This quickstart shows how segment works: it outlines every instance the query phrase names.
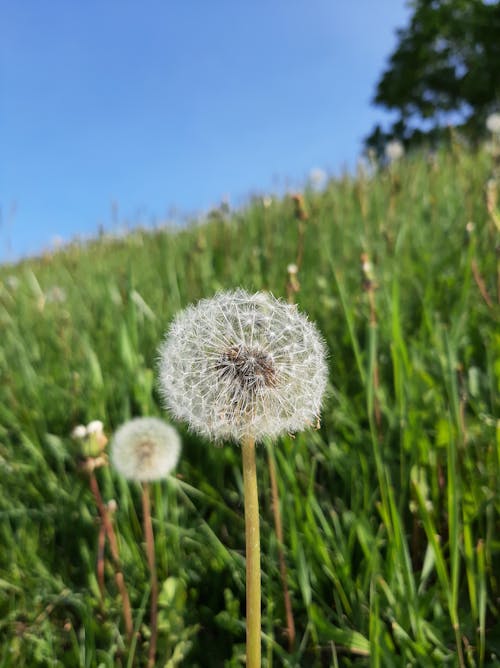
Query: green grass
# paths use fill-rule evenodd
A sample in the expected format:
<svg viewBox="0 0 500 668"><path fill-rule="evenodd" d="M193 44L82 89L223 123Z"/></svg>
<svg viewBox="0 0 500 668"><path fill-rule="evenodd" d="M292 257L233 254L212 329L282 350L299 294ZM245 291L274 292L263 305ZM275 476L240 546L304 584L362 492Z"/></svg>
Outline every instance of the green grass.
<svg viewBox="0 0 500 668"><path fill-rule="evenodd" d="M304 251L297 302L321 328L330 349L331 379L320 428L258 449L263 569L263 660L267 667L500 666L500 343L497 255L498 234L485 206L485 185L493 169L488 153L472 154L455 145L432 164L418 154L370 179L342 177L321 193L305 192ZM149 577L141 527L140 488L123 482L107 466L96 471L103 497L119 504L114 519L139 638L128 647L111 561L106 552L106 596L100 601L96 572L99 518L86 478L78 469L78 446L69 436L74 425L101 418L108 434L131 415L163 415L155 388L155 352L173 315L187 304L223 288L265 289L286 296L287 265L296 260L300 229L291 200L275 201L267 208L257 199L238 213L215 212L207 223L178 231L137 231L120 240L103 237L88 244L74 244L57 253L0 268L0 667L72 666L142 666L147 661ZM244 517L241 454L237 445L215 448L180 427L185 443L177 477L153 486L153 508L160 587L158 666L242 666L245 647ZM288 651L265 447L273 447L279 480L289 584L297 633L295 652ZM370 290L363 289L360 254L368 253L375 271L374 313L370 312ZM493 305L485 303L472 268L473 259ZM51 286L64 288L66 301L50 300ZM469 220L476 224L472 233L465 233Z"/></svg>

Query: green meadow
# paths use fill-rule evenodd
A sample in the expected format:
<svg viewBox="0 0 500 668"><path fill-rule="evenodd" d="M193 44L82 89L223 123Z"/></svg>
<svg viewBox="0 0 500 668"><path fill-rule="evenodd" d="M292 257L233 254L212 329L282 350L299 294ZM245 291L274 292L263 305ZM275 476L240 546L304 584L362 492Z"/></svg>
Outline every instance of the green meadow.
<svg viewBox="0 0 500 668"><path fill-rule="evenodd" d="M108 544L103 546L99 514L82 463L85 452L71 434L76 425L102 419L107 436L131 416L164 416L156 386L156 351L173 316L186 305L223 289L242 287L294 299L321 331L329 348L330 379L320 426L257 448L262 542L262 654L265 667L500 667L500 293L499 236L493 158L487 151L471 152L454 141L431 158L417 153L375 173L332 179L322 192L305 188L302 205L288 197L265 200L256 196L241 211L216 210L203 222L180 229L136 230L118 239L106 235L0 269L0 668L146 666L149 635L149 576L142 528L140 485L124 481L106 464L94 471L105 503L117 502L112 517L136 632L128 642ZM184 449L175 475L152 486L152 508L160 591L157 665L218 668L245 665L245 541L240 447L214 447L178 424ZM283 525L283 544L296 633L294 647L289 647L270 484L269 459L275 463ZM298 283L290 286L289 263L299 264ZM96 566L101 553L105 588L100 587Z"/></svg>

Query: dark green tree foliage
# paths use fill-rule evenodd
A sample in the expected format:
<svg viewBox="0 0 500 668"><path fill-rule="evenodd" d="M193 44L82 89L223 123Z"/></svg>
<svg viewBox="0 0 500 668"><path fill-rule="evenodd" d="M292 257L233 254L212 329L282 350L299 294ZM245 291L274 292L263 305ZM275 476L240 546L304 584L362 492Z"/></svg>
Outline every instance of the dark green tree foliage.
<svg viewBox="0 0 500 668"><path fill-rule="evenodd" d="M408 27L398 31L399 42L389 61L388 67L379 80L374 101L377 105L399 112L399 117L388 132L377 126L366 140L367 145L378 149L390 138L396 137L408 144L439 140L448 124L458 125L473 141L482 132L487 114L500 108L500 1L470 0L415 0L411 3L413 13Z"/></svg>

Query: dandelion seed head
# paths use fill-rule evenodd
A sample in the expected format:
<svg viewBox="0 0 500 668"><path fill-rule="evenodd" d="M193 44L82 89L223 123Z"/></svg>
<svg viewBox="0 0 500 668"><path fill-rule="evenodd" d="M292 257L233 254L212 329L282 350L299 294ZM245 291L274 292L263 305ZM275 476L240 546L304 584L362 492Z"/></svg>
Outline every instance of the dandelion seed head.
<svg viewBox="0 0 500 668"><path fill-rule="evenodd" d="M468 234L472 234L473 233L475 229L475 225L474 222L470 221L466 224L466 230Z"/></svg>
<svg viewBox="0 0 500 668"><path fill-rule="evenodd" d="M19 279L14 275L10 275L5 279L5 283L10 290L15 291L19 287L20 283Z"/></svg>
<svg viewBox="0 0 500 668"><path fill-rule="evenodd" d="M317 421L327 379L326 347L314 324L295 307L264 293L251 294L241 290L222 292L210 299L204 299L179 314L171 326L159 351L159 382L165 405L177 419L186 421L193 430L215 441L228 440L241 441L245 436L259 440L301 430Z"/></svg>
<svg viewBox="0 0 500 668"><path fill-rule="evenodd" d="M111 460L117 471L127 479L145 482L166 477L176 466L180 455L181 447L180 437L175 429L158 418L135 418L123 424L114 434L111 446Z"/></svg>
<svg viewBox="0 0 500 668"><path fill-rule="evenodd" d="M83 424L82 426L81 424L74 427L71 433L72 438L77 439L75 440L80 440L84 439L87 435L87 429Z"/></svg>
<svg viewBox="0 0 500 668"><path fill-rule="evenodd" d="M45 294L45 298L47 303L62 303L66 301L67 297L66 291L61 287L56 285L49 288Z"/></svg>
<svg viewBox="0 0 500 668"><path fill-rule="evenodd" d="M79 425L75 426L70 435L76 440L80 442L80 446L81 454L85 457L98 457L103 451L108 441L108 440L104 432L104 426L102 421L98 420L92 420L87 426Z"/></svg>
<svg viewBox="0 0 500 668"><path fill-rule="evenodd" d="M405 150L403 144L398 140L392 140L387 143L385 147L385 153L386 157L390 162L394 162L400 159L404 156Z"/></svg>
<svg viewBox="0 0 500 668"><path fill-rule="evenodd" d="M118 508L118 504L116 500L114 499L110 499L106 505L107 505L107 508L108 512L113 513L115 513L116 512Z"/></svg>
<svg viewBox="0 0 500 668"><path fill-rule="evenodd" d="M500 135L500 112L496 112L489 115L486 120L486 127L492 134L496 134Z"/></svg>
<svg viewBox="0 0 500 668"><path fill-rule="evenodd" d="M88 435L95 434L99 434L103 432L103 430L104 426L102 421L98 420L93 420L87 424L86 431Z"/></svg>
<svg viewBox="0 0 500 668"><path fill-rule="evenodd" d="M323 188L326 183L328 178L327 173L322 169L317 167L310 170L309 176L309 182L312 187L319 190Z"/></svg>

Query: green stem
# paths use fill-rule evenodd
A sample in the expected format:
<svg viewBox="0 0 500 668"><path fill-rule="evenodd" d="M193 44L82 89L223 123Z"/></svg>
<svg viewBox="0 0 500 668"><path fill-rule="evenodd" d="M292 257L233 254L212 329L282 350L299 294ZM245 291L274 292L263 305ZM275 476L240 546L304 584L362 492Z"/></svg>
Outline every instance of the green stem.
<svg viewBox="0 0 500 668"><path fill-rule="evenodd" d="M143 505L143 522L146 545L147 560L150 572L151 587L150 616L151 634L150 639L148 661L148 668L153 668L155 663L157 640L158 584L155 558L154 539L151 516L149 485L146 481L143 485L142 503Z"/></svg>
<svg viewBox="0 0 500 668"><path fill-rule="evenodd" d="M261 664L261 589L259 513L255 453L255 440L249 437L242 440L245 516L246 556L246 613L247 645L246 668L260 668Z"/></svg>

